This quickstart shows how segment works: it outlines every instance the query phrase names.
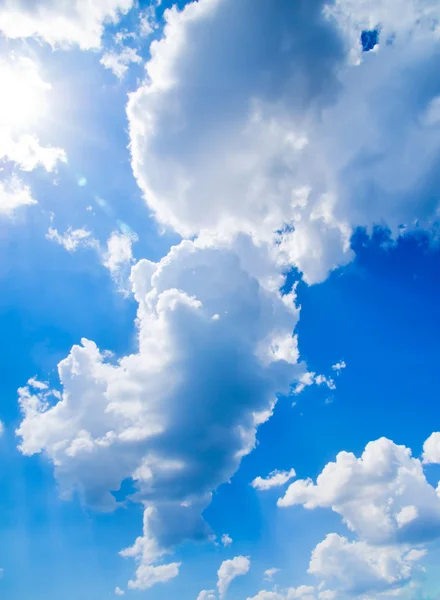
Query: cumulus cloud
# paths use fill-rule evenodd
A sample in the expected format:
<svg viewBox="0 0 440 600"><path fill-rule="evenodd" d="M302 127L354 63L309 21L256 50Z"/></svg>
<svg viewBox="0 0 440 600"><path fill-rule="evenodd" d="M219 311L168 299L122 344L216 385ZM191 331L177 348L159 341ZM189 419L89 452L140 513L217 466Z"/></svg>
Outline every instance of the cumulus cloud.
<svg viewBox="0 0 440 600"><path fill-rule="evenodd" d="M221 538L221 541L224 547L228 547L229 546L233 543L233 539L227 534L223 534Z"/></svg>
<svg viewBox="0 0 440 600"><path fill-rule="evenodd" d="M265 590L261 590L257 595L252 598L248 598L247 600L295 600L299 599L304 600L316 600L316 591L313 586L303 585L296 588L291 587L285 590L269 591Z"/></svg>
<svg viewBox="0 0 440 600"><path fill-rule="evenodd" d="M125 594L124 590L118 587L116 587L115 590L115 595L120 596L126 595Z"/></svg>
<svg viewBox="0 0 440 600"><path fill-rule="evenodd" d="M201 230L228 233L244 231L271 244L278 261L297 266L309 283L324 280L329 270L351 260L350 238L355 226L388 225L394 236L416 227L431 228L438 218L438 204L431 200L438 185L439 142L436 103L440 90L435 73L440 45L436 29L440 7L420 0L399 0L391 5L379 0L367 0L360 5L352 0L340 0L327 6L317 0L306 3L204 0L188 4L182 12L174 8L165 13L166 23L163 40L153 42L146 80L130 98L128 105L133 170L147 202L159 220L185 236L197 235ZM380 26L380 42L376 53L361 54L360 36L362 29Z"/></svg>
<svg viewBox="0 0 440 600"><path fill-rule="evenodd" d="M371 544L420 543L440 537L440 500L435 490L426 479L421 461L412 457L410 449L397 445L384 437L368 444L360 458L351 453L341 452L337 455L336 462L328 463L314 484L312 480L298 480L291 484L283 497L278 500L278 505L284 507L299 504L308 509L327 507L340 514L349 529L357 533L361 539Z"/></svg>
<svg viewBox="0 0 440 600"><path fill-rule="evenodd" d="M237 556L230 560L227 560L222 563L218 571L218 580L217 585L220 599L224 598L231 582L237 577L244 575L249 571L250 565L249 557Z"/></svg>
<svg viewBox="0 0 440 600"><path fill-rule="evenodd" d="M0 31L8 38L23 38L34 37L39 38L53 46L62 47L76 44L83 50L100 47L104 26L108 23L115 23L132 8L134 0L39 0L30 3L26 0L3 0L0 10Z"/></svg>
<svg viewBox="0 0 440 600"><path fill-rule="evenodd" d="M240 255L230 249L205 246L199 242L183 241L158 263L142 260L133 267L131 278L135 297L138 303L138 351L117 360L109 360L92 341L84 340L57 366L63 392L58 402L48 400L49 389L39 390L32 383L19 390L23 419L18 430L21 451L27 455L43 452L52 461L64 498L77 492L87 505L109 511L118 506L111 490L117 490L124 479L131 477L138 490L132 499L146 504L143 535L122 555L134 557L139 563L137 579L131 585L142 586L156 580L157 573L143 567L155 566L174 545L188 539L208 539L211 531L200 515L210 502L212 491L229 479L239 466L241 458L253 449L258 425L270 417L278 394L288 393L291 385L305 369L299 362L295 337L292 333L298 320L294 293L282 296L276 289L265 287L244 267L255 264L260 275L265 256L251 244ZM291 341L290 352L280 350L278 341L287 338ZM167 575L178 570L175 566L166 571Z"/></svg>
<svg viewBox="0 0 440 600"><path fill-rule="evenodd" d="M33 197L30 188L21 181L17 176L13 176L9 180L3 181L0 180L0 215L11 217L19 208L36 204L38 203Z"/></svg>
<svg viewBox="0 0 440 600"><path fill-rule="evenodd" d="M263 491L278 487L283 485L296 476L296 473L294 469L289 470L291 471L280 471L276 470L271 472L267 478L263 478L260 476L256 477L251 483L252 487L258 490Z"/></svg>
<svg viewBox="0 0 440 600"><path fill-rule="evenodd" d="M3 421L0 420L0 437L2 437L5 431L5 426L3 422Z"/></svg>
<svg viewBox="0 0 440 600"><path fill-rule="evenodd" d="M216 600L215 590L202 590L199 594L197 598L197 600Z"/></svg>
<svg viewBox="0 0 440 600"><path fill-rule="evenodd" d="M135 49L130 47L124 47L123 50L107 52L101 57L100 63L106 68L111 70L117 78L122 79L127 71L130 64L137 64L141 63L142 59Z"/></svg>
<svg viewBox="0 0 440 600"><path fill-rule="evenodd" d="M436 464L440 464L440 432L434 432L425 442L423 446L423 462L426 463Z"/></svg>
<svg viewBox="0 0 440 600"><path fill-rule="evenodd" d="M371 546L363 542L350 542L344 537L334 534L330 534L313 550L309 568L309 573L321 578L326 584L335 585L339 591L358 597L365 594L380 593L401 587L409 583L414 572L417 568L417 561L423 557L424 552L416 552L400 547L379 547Z"/></svg>

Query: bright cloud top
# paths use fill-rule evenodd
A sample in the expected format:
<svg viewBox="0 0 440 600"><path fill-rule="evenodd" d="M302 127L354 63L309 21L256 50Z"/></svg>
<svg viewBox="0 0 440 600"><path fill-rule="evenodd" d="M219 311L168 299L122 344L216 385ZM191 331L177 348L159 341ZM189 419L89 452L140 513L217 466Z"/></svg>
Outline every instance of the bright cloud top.
<svg viewBox="0 0 440 600"><path fill-rule="evenodd" d="M266 3L261 1L203 0L187 5L183 11L167 10L164 38L152 43L147 79L131 97L128 106L133 170L138 182L157 218L185 236L197 235L202 229L227 235L241 230L272 244L278 262L298 266L309 283L323 280L331 269L352 259L349 241L354 227L387 223L394 236L417 227L431 228L437 219L438 205L426 200L437 187L439 153L437 107L440 88L424 84L436 68L439 39L435 29L440 15L439 5L417 0L393 3L392 9L384 2L340 0L329 8L317 0L304 5L291 2ZM369 27L381 27L377 51L361 56L360 32Z"/></svg>

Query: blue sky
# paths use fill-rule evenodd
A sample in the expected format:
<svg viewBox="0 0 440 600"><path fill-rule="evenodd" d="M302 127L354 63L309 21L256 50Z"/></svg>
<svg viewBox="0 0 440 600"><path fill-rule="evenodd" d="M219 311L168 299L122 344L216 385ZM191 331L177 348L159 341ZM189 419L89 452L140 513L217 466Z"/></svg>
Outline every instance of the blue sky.
<svg viewBox="0 0 440 600"><path fill-rule="evenodd" d="M193 2L6 0L0 8L0 209L1 282L0 497L0 598L31 600L127 598L201 600L437 600L440 596L440 411L438 404L439 329L438 166L440 147L439 6L428 0L310 0L200 0Z"/></svg>

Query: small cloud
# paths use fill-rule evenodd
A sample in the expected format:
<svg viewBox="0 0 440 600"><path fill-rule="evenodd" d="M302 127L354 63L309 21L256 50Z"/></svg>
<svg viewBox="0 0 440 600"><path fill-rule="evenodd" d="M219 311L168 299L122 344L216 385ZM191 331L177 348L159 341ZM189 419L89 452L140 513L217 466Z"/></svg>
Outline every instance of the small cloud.
<svg viewBox="0 0 440 600"><path fill-rule="evenodd" d="M108 52L103 55L100 62L106 69L110 69L118 79L122 79L127 71L130 64L137 64L141 63L142 59L135 49L130 47L125 47L119 52Z"/></svg>
<svg viewBox="0 0 440 600"><path fill-rule="evenodd" d="M275 487L279 487L283 485L296 476L296 473L294 469L289 470L291 471L280 471L276 470L271 472L267 478L258 477L254 479L251 483L252 487L261 491L265 491Z"/></svg>
<svg viewBox="0 0 440 600"><path fill-rule="evenodd" d="M221 540L222 543L224 547L226 547L230 546L233 542L232 538L227 534L226 533L222 535Z"/></svg>
<svg viewBox="0 0 440 600"><path fill-rule="evenodd" d="M332 368L333 370L338 372L346 368L346 364L344 360L341 360L332 366Z"/></svg>
<svg viewBox="0 0 440 600"><path fill-rule="evenodd" d="M271 579L281 570L278 568L271 568L264 571L264 578L269 581L273 580Z"/></svg>
<svg viewBox="0 0 440 600"><path fill-rule="evenodd" d="M121 596L125 595L125 591L118 587L116 587L115 590L115 595L120 596Z"/></svg>
<svg viewBox="0 0 440 600"><path fill-rule="evenodd" d="M0 437L2 437L4 433L5 429L4 423L0 420Z"/></svg>
<svg viewBox="0 0 440 600"><path fill-rule="evenodd" d="M64 234L60 234L57 229L50 227L46 236L47 239L56 243L64 247L69 252L74 252L79 248L86 247L99 248L99 243L91 234L91 232L83 228L73 229L70 226Z"/></svg>

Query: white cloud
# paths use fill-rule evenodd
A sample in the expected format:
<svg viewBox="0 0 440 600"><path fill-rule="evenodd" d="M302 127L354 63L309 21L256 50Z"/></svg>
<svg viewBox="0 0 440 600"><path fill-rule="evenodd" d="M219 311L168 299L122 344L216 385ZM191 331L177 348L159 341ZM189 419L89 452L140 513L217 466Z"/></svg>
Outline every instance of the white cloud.
<svg viewBox="0 0 440 600"><path fill-rule="evenodd" d="M197 598L197 600L216 600L215 590L202 590L199 594Z"/></svg>
<svg viewBox="0 0 440 600"><path fill-rule="evenodd" d="M271 568L264 571L265 580L266 579L270 581L280 570L279 568L278 568Z"/></svg>
<svg viewBox="0 0 440 600"><path fill-rule="evenodd" d="M332 369L336 371L340 371L346 368L346 364L344 360L341 360L333 365L332 368Z"/></svg>
<svg viewBox="0 0 440 600"><path fill-rule="evenodd" d="M224 598L231 582L237 577L244 575L249 571L250 565L250 561L248 557L238 556L230 560L227 560L222 563L218 571L218 580L217 585L220 599Z"/></svg>
<svg viewBox="0 0 440 600"><path fill-rule="evenodd" d="M356 532L361 539L371 544L420 543L440 537L440 500L435 490L426 479L421 461L411 456L411 452L407 447L397 445L384 437L368 444L360 459L351 453L341 452L337 455L336 462L327 464L314 485L311 479L294 481L289 487L284 497L279 499L278 505L282 507L300 504L309 509L320 507L327 507L340 514L350 530Z"/></svg>
<svg viewBox="0 0 440 600"><path fill-rule="evenodd" d="M0 420L0 437L2 437L5 431L5 426L3 422L3 421Z"/></svg>
<svg viewBox="0 0 440 600"><path fill-rule="evenodd" d="M254 479L251 484L255 489L262 491L271 489L275 487L278 487L283 485L296 476L296 473L294 469L289 470L291 471L280 471L276 470L271 472L267 478L263 478L259 476Z"/></svg>
<svg viewBox="0 0 440 600"><path fill-rule="evenodd" d="M227 534L223 534L221 537L221 541L224 547L228 547L229 546L233 543L233 539Z"/></svg>
<svg viewBox="0 0 440 600"><path fill-rule="evenodd" d="M247 269L248 263L263 279L264 251L242 241L239 254L229 249L204 246L199 242L182 242L157 264L142 260L133 267L131 279L138 306L138 351L117 360L107 358L92 341L82 340L58 366L63 395L57 403L46 400L49 391L26 386L19 391L23 419L18 430L21 451L27 455L43 452L52 462L64 498L76 490L87 505L110 511L118 505L110 490L117 490L124 479L131 476L138 490L132 499L146 504L143 535L122 555L134 557L139 562L138 581L153 582L152 572L142 567L153 565L177 544L189 539L206 539L212 534L201 516L211 499L211 493L222 483L229 480L240 464L241 458L253 449L258 426L270 417L278 394L288 392L290 386L305 370L298 362L298 351L280 359L272 338L290 337L295 347L297 338L291 336L299 315L293 294L282 296L275 290L264 287ZM221 314L221 320L212 320L213 314Z"/></svg>
<svg viewBox="0 0 440 600"><path fill-rule="evenodd" d="M138 240L137 236L132 233L121 233L115 230L107 241L107 251L103 253L103 265L108 268L113 278L121 290L127 291L129 277L131 266L133 262L132 244Z"/></svg>
<svg viewBox="0 0 440 600"><path fill-rule="evenodd" d="M423 462L429 464L429 463L436 464L440 464L440 432L435 432L424 442L423 451Z"/></svg>
<svg viewBox="0 0 440 600"><path fill-rule="evenodd" d="M248 598L247 600L295 600L299 599L304 600L315 600L315 588L312 586L303 585L296 588L292 587L282 591L277 589L274 591L261 590L257 595L252 598Z"/></svg>
<svg viewBox="0 0 440 600"><path fill-rule="evenodd" d="M0 181L0 216L2 215L10 217L21 207L37 204L37 201L32 196L30 188L21 181L16 175L7 181Z"/></svg>
<svg viewBox="0 0 440 600"><path fill-rule="evenodd" d="M127 13L133 7L133 0L40 0L30 3L25 0L3 0L0 10L0 31L8 38L21 38L34 37L42 39L51 45L64 47L75 43L83 50L100 47L105 24L117 22L123 14Z"/></svg>
<svg viewBox="0 0 440 600"><path fill-rule="evenodd" d="M381 593L408 584L417 566L415 561L421 559L424 554L415 555L403 547L374 547L362 542L350 542L344 537L334 534L329 534L323 542L319 543L313 551L308 572L324 580L327 584L336 585L338 590L357 597L367 594Z"/></svg>
<svg viewBox="0 0 440 600"><path fill-rule="evenodd" d="M111 70L115 76L121 79L123 78L128 69L130 64L134 63L137 64L141 63L142 59L140 55L138 55L135 49L130 47L125 47L120 51L115 51L107 52L101 57L100 63L106 68Z"/></svg>
<svg viewBox="0 0 440 600"><path fill-rule="evenodd" d="M118 587L116 587L115 590L115 595L120 596L126 595L125 594L124 590Z"/></svg>
<svg viewBox="0 0 440 600"><path fill-rule="evenodd" d="M133 170L147 202L159 220L187 237L206 231L226 234L239 231L251 232L255 239L269 242L278 261L299 267L308 282L322 281L330 269L352 260L349 242L353 227L387 223L395 237L401 233L400 225L430 229L438 217L439 205L431 200L438 186L440 144L435 117L426 120L424 114L433 114L440 89L427 84L436 70L439 41L435 26L440 16L440 5L414 0L397 0L391 4L378 0L338 0L323 17L323 2L283 3L281 7L259 1L205 0L188 4L183 11L167 10L164 39L153 42L146 80L130 98L128 105ZM360 57L359 32L373 23L381 27L379 50Z"/></svg>
<svg viewBox="0 0 440 600"><path fill-rule="evenodd" d="M99 248L99 242L92 236L91 232L83 228L73 229L70 226L64 234L59 233L57 229L50 227L46 236L47 239L56 243L64 247L69 252L74 252L80 248L88 247L91 248Z"/></svg>
<svg viewBox="0 0 440 600"><path fill-rule="evenodd" d="M0 78L2 82L2 93L0 97L0 159L14 162L19 169L26 171L30 171L40 166L49 171L53 171L58 162L66 162L65 152L60 148L42 146L34 132L34 128L45 119L48 109L47 93L51 86L43 80L40 74L38 65L33 61L24 57L11 57L0 59Z"/></svg>

